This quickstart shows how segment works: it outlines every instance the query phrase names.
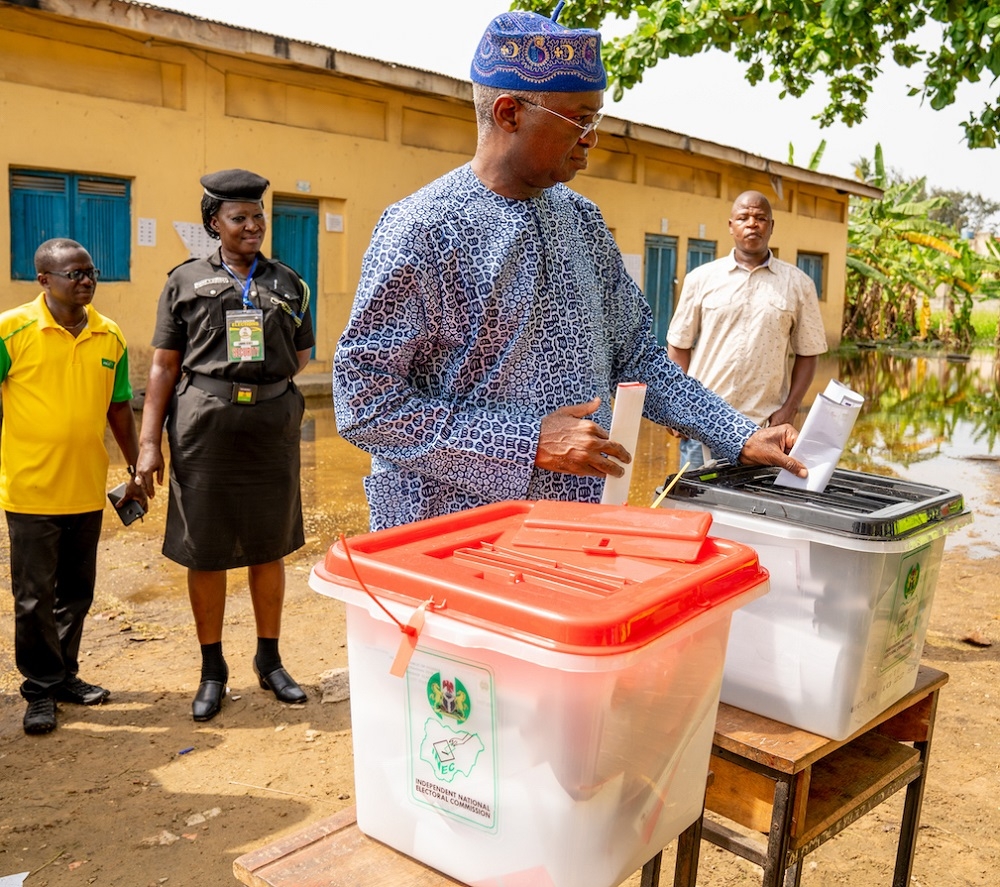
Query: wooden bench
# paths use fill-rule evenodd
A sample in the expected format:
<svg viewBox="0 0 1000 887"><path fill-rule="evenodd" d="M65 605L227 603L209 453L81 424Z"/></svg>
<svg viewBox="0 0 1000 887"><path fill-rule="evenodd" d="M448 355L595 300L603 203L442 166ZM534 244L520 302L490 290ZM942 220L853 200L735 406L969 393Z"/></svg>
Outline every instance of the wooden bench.
<svg viewBox="0 0 1000 887"><path fill-rule="evenodd" d="M302 830L234 860L233 871L239 881L251 887L363 887L381 885L397 887L443 887L460 883L364 835L357 827L354 806L321 820Z"/></svg>
<svg viewBox="0 0 1000 887"><path fill-rule="evenodd" d="M939 692L950 677L945 673L922 665L913 690L847 739L837 742L722 703L718 711L711 766L714 778L707 791L706 809L767 838L763 841L707 818L691 827L679 841L677 887L696 887L698 831L707 840L763 867L762 887L799 887L804 857L905 786L906 791L892 887L909 887ZM683 876L681 854L690 854Z"/></svg>
<svg viewBox="0 0 1000 887"><path fill-rule="evenodd" d="M233 864L233 873L240 883L253 887L382 887L447 887L461 883L361 833L351 806L300 831L239 857ZM660 881L661 852L642 867L641 887L657 887ZM678 853L678 870L686 872L692 858L697 871L698 848L696 844L685 853ZM690 842L695 831L700 833L700 819L685 834Z"/></svg>
<svg viewBox="0 0 1000 887"><path fill-rule="evenodd" d="M234 876L247 887L391 887L462 887L461 883L363 834L357 827L354 806L324 819L300 831L237 858L233 865ZM641 887L658 887L662 854L658 854L642 868Z"/></svg>

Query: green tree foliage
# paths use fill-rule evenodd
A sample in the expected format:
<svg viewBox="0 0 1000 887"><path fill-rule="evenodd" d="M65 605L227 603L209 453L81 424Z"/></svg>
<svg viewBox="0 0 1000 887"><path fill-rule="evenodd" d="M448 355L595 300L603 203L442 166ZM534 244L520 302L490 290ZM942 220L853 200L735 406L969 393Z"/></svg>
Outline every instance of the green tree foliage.
<svg viewBox="0 0 1000 887"><path fill-rule="evenodd" d="M991 255L980 256L956 229L931 217L949 203L945 195L926 197L926 179L906 181L886 171L880 146L876 146L874 160L861 159L858 164L858 174L885 192L881 201L852 198L848 233L847 280L843 334L846 339L899 340L926 338L933 333L925 327L931 298L942 294L949 309L949 325L937 335L956 350L967 350L973 338L972 311L976 299L1000 298L1000 249L991 243Z"/></svg>
<svg viewBox="0 0 1000 887"><path fill-rule="evenodd" d="M807 168L814 171L818 169L827 145L826 140L821 141L815 152L811 156ZM795 158L794 145L789 142L788 159L788 163L795 166Z"/></svg>
<svg viewBox="0 0 1000 887"><path fill-rule="evenodd" d="M986 230L990 225L994 216L1000 213L1000 202L989 200L981 195L968 192L936 188L931 188L929 197L945 197L946 203L931 213L931 218L959 231L966 229L976 232Z"/></svg>
<svg viewBox="0 0 1000 887"><path fill-rule="evenodd" d="M644 72L665 57L695 55L713 49L731 53L746 66L746 79L754 85L765 79L781 83L781 95L802 96L818 79L826 84L829 102L817 118L823 127L839 120L850 126L863 120L868 98L882 66L888 61L902 67L921 69L923 84L909 90L936 111L953 104L959 84L1000 77L1000 0L961 3L954 0L866 0L608 0L568 0L559 20L563 25L599 28L605 20L615 18L636 22L630 34L606 42L603 54L615 100L642 80ZM962 125L968 147L995 147L1000 133L1000 87L997 100L972 113ZM551 15L556 0L515 0L513 6ZM920 45L919 34L925 26L933 31L935 45L929 49Z"/></svg>

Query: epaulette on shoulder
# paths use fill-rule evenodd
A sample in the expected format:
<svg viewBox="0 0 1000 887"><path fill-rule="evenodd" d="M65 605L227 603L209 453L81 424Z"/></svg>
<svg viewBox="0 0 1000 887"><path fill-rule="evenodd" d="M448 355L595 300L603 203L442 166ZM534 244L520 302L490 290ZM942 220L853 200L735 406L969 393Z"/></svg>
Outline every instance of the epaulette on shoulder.
<svg viewBox="0 0 1000 887"><path fill-rule="evenodd" d="M199 257L192 257L172 268L167 272L168 278L175 270L193 262L200 261Z"/></svg>
<svg viewBox="0 0 1000 887"><path fill-rule="evenodd" d="M304 278L292 267L278 259L272 258L269 260L274 264L286 270L291 275L293 279L300 281L303 286L305 286Z"/></svg>

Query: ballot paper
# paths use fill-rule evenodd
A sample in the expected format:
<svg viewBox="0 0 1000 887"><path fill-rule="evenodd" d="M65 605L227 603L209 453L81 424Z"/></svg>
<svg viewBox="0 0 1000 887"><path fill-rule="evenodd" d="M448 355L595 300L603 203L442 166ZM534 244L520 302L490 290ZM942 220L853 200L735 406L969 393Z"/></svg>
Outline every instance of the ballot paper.
<svg viewBox="0 0 1000 887"><path fill-rule="evenodd" d="M780 470L775 480L774 485L819 492L824 491L840 458L865 398L837 380L831 380L824 391L817 395L790 454L808 468L808 477L803 479L784 469Z"/></svg>
<svg viewBox="0 0 1000 887"><path fill-rule="evenodd" d="M627 464L623 464L624 474L618 479L607 474L601 504L623 505L627 503L632 471L635 459L635 453L646 390L646 384L637 382L626 382L618 384L615 399L609 438L624 447L634 458Z"/></svg>

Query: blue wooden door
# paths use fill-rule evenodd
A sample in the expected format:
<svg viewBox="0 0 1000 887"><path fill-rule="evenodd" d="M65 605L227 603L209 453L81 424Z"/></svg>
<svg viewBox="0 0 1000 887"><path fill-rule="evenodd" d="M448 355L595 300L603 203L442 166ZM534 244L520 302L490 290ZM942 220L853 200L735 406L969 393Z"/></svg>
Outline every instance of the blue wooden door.
<svg viewBox="0 0 1000 887"><path fill-rule="evenodd" d="M665 345L668 326L674 310L674 298L677 261L677 238L658 235L647 235L645 243L645 285L644 290L653 315L653 332L659 344Z"/></svg>
<svg viewBox="0 0 1000 887"><path fill-rule="evenodd" d="M317 323L318 259L319 210L317 201L275 196L272 208L271 228L272 234L272 256L294 269L309 287L311 295L311 312L314 336Z"/></svg>

